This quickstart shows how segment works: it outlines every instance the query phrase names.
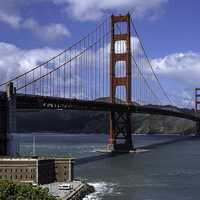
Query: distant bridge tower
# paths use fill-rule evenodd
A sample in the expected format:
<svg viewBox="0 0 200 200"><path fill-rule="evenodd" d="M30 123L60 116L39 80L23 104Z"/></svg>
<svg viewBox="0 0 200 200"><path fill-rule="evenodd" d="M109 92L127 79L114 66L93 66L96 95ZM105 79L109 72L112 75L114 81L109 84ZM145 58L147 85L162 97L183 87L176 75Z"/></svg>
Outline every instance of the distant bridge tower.
<svg viewBox="0 0 200 200"><path fill-rule="evenodd" d="M122 86L125 88L126 98L126 103L131 105L131 96L132 98L131 91L131 44L130 21L130 14L123 16L111 16L111 38L110 61L110 96L112 103L116 103L116 92L117 87ZM115 110L111 111L110 116L109 144L109 149L113 151L129 151L133 148L131 131L132 133L131 124L131 114L128 110L121 112ZM126 65L122 67L126 70L125 77L116 77L116 63L122 61ZM115 48L117 41L124 41L126 45L125 52L118 53ZM116 33L116 25L121 23L126 24L126 33Z"/></svg>

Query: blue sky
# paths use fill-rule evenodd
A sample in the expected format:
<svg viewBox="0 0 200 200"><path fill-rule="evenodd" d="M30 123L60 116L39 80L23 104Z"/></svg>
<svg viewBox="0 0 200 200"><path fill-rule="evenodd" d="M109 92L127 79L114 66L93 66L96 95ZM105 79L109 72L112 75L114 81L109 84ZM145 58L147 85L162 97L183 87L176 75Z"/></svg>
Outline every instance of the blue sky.
<svg viewBox="0 0 200 200"><path fill-rule="evenodd" d="M170 0L162 6L163 14L160 16L158 16L158 19L152 22L152 23L144 19L140 20L136 20L136 25L139 31L142 36L146 49L147 47L148 54L154 57L163 56L173 53L178 52L194 51L197 52L199 51L199 47L198 40L200 33L200 29L198 25L200 16L199 7L200 9L200 2L196 0L184 1Z"/></svg>
<svg viewBox="0 0 200 200"><path fill-rule="evenodd" d="M76 41L91 30L105 18L109 13L125 13L128 11L134 14L134 22L142 39L147 52L152 61L154 67L168 93L177 95L177 89L180 98L190 99L193 94L193 88L200 85L200 58L199 43L200 29L199 24L200 14L199 10L200 6L200 2L196 0L185 1L171 0L81 0L6 0L8 1L0 0L0 71L0 75L1 81L30 68L27 67L28 63L31 67L39 61L47 59ZM21 54L26 56L21 60ZM21 66L26 62L26 66Z"/></svg>

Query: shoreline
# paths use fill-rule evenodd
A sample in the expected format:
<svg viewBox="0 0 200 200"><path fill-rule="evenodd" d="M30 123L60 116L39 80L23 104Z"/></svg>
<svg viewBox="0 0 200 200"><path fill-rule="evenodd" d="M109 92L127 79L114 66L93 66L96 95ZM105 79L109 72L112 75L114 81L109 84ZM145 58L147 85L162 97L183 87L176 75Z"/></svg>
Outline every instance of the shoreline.
<svg viewBox="0 0 200 200"><path fill-rule="evenodd" d="M21 135L19 134L28 135L32 135L36 134L43 135L56 135L54 134L59 135L59 134L62 135L109 135L106 133L73 133L57 132L21 132L17 133L11 133L11 135ZM153 136L164 136L162 135L167 136L192 136L196 134L192 133L190 134L176 133L157 133L153 134L143 133L145 134L140 133L138 134L130 134L133 136L144 136L148 135Z"/></svg>
<svg viewBox="0 0 200 200"><path fill-rule="evenodd" d="M42 188L47 188L51 194L55 197L60 200L82 200L85 196L90 194L94 192L95 192L95 188L92 186L83 181L75 180L71 182L69 182L72 186L73 184L73 189L69 190L60 190L59 187L60 184L62 184L64 183L56 182L48 184L42 185Z"/></svg>

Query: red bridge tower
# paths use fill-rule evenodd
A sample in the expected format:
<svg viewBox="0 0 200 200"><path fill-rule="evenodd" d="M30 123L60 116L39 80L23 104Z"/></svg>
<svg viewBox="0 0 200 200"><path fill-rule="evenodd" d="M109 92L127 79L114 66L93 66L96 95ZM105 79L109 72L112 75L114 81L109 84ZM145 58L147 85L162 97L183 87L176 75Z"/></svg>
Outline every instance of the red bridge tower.
<svg viewBox="0 0 200 200"><path fill-rule="evenodd" d="M123 16L111 16L111 38L110 61L110 95L112 103L116 103L116 90L119 85L125 87L126 99L125 98L126 104L132 104L131 97L132 97L131 90L131 44L130 21L130 14ZM110 116L109 144L109 149L113 151L120 151L125 152L129 151L133 149L132 138L131 131L132 133L131 124L131 114L128 110L121 112L115 110L111 111ZM126 70L125 77L116 77L116 65L118 61L122 61L126 65L122 67ZM117 53L115 47L116 41L123 41L126 45L125 52ZM116 25L121 23L126 24L126 33L116 33Z"/></svg>

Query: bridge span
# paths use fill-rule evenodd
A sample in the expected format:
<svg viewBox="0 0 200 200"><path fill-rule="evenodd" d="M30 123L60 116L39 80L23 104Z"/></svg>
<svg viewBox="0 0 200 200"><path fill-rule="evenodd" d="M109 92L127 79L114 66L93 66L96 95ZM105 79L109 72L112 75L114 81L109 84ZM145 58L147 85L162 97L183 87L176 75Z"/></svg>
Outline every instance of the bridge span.
<svg viewBox="0 0 200 200"><path fill-rule="evenodd" d="M191 120L197 122L200 120L200 118L195 114L197 113L192 114L185 112L183 112L161 108L156 105L134 105L134 103L130 104L122 103L117 103L113 104L112 102L101 101L95 100L97 101L90 101L84 100L72 99L57 97L39 96L31 95L17 94L16 97L16 109L59 109L80 110L103 111L110 112L114 111L115 112L122 112L139 113L143 114L162 115L176 117Z"/></svg>
<svg viewBox="0 0 200 200"><path fill-rule="evenodd" d="M155 72L150 60L147 55L138 33L136 29L130 14L115 16L113 15L102 23L94 30L77 42L54 57L43 63L40 63L35 67L24 73L3 82L0 86L1 93L0 94L0 154L5 155L8 153L7 148L9 133L16 130L16 113L17 109L61 109L84 110L102 111L109 112L109 143L108 148L113 151L131 151L134 147L131 135L132 131L131 116L136 113L171 116L187 119L196 122L196 130L197 136L200 132L200 119L195 113L193 114L176 110L160 108L160 105L174 105L173 101L164 88ZM96 100L109 97L109 101L104 101ZM200 95L196 93L196 97Z"/></svg>
<svg viewBox="0 0 200 200"><path fill-rule="evenodd" d="M43 109L66 110L83 110L100 111L119 114L123 116L124 113L128 113L131 115L135 113L145 114L160 115L181 118L189 120L196 122L196 135L199 135L200 131L200 118L192 114L186 112L182 112L174 110L164 109L157 106L151 105L146 106L122 103L116 103L101 101L92 101L73 99L57 97L52 97L35 95L19 94L15 94L13 93L10 97L6 92L2 92L0 96L0 120L1 124L0 128L1 138L1 149L2 153L6 152L6 148L5 144L7 143L7 133L12 132L13 129L16 130L16 119L15 113L17 110L24 109L28 110L37 109L41 110Z"/></svg>

